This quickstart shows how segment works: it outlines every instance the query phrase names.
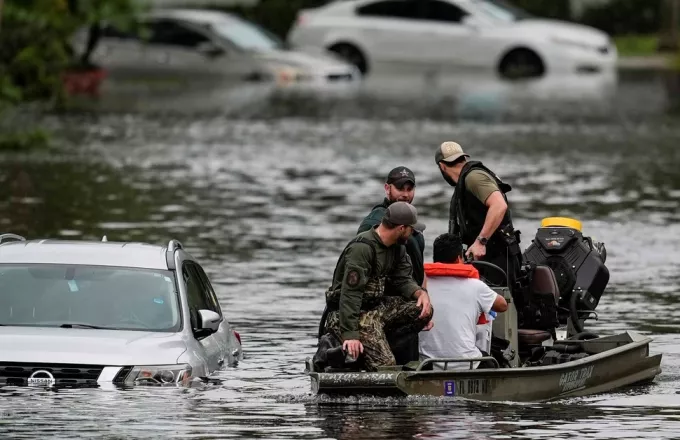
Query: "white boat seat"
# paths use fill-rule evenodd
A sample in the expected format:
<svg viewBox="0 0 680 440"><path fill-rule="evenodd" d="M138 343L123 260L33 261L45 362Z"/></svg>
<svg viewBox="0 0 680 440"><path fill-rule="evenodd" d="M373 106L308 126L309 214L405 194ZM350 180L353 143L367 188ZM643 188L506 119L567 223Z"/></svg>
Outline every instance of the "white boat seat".
<svg viewBox="0 0 680 440"><path fill-rule="evenodd" d="M551 334L547 331L542 330L526 329L518 329L518 343L521 345L539 345L543 342L551 338Z"/></svg>

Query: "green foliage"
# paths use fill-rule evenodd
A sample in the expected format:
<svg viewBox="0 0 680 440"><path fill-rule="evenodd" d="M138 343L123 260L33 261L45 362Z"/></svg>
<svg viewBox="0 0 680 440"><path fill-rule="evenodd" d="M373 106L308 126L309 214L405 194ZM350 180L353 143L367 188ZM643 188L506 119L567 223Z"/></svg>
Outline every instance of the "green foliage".
<svg viewBox="0 0 680 440"><path fill-rule="evenodd" d="M570 0L552 0L548 1L544 0L513 0L509 2L531 14L542 17L564 20L569 20L571 17L571 4Z"/></svg>
<svg viewBox="0 0 680 440"><path fill-rule="evenodd" d="M78 67L79 61L70 44L70 40L78 29L90 26L103 20L113 23L123 29L129 28L140 7L135 0L4 0L1 13L2 17L0 32L0 112L9 107L23 102L42 101L60 104L64 99L62 76L69 69ZM40 133L4 133L0 142L0 146L6 149L10 146L23 148L30 144L40 144L45 142L45 134Z"/></svg>
<svg viewBox="0 0 680 440"><path fill-rule="evenodd" d="M0 152L16 152L30 149L34 150L49 147L49 137L48 133L42 130L33 130L31 131L23 131L3 132L2 136L0 136Z"/></svg>
<svg viewBox="0 0 680 440"><path fill-rule="evenodd" d="M585 10L581 22L600 29L612 35L637 34L643 34L659 32L661 30L662 14L661 0L616 0L606 4L594 6Z"/></svg>
<svg viewBox="0 0 680 440"><path fill-rule="evenodd" d="M134 0L5 0L4 4L0 42L0 98L17 97L16 92L6 90L16 88L21 89L21 99L29 101L62 98L61 76L74 62L74 54L69 41L79 28L89 26L102 20L110 21L123 28L130 26L132 19L139 8Z"/></svg>
<svg viewBox="0 0 680 440"><path fill-rule="evenodd" d="M7 74L2 76L0 76L0 112L2 109L4 104L16 104L20 102L22 97L22 92L20 88L14 85Z"/></svg>
<svg viewBox="0 0 680 440"><path fill-rule="evenodd" d="M301 9L317 7L328 2L324 0L261 0L255 7L243 7L221 8L219 9L230 11L238 14L261 25L280 37L285 38L296 19L298 13Z"/></svg>
<svg viewBox="0 0 680 440"><path fill-rule="evenodd" d="M659 42L658 36L653 34L654 35L624 35L615 37L614 41L617 47L617 50L620 56L646 56L656 54Z"/></svg>

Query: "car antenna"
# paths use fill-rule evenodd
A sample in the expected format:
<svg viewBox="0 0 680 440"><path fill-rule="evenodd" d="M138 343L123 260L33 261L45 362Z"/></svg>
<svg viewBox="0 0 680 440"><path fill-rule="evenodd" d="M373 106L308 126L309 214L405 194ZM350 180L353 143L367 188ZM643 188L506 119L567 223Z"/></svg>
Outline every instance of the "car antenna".
<svg viewBox="0 0 680 440"><path fill-rule="evenodd" d="M102 239L102 242L108 242L107 236L105 234Z"/></svg>

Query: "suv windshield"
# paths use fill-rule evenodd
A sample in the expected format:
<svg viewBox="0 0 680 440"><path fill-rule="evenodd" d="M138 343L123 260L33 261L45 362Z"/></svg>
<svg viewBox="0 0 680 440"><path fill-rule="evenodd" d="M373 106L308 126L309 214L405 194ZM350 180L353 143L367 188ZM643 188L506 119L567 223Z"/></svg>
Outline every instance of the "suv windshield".
<svg viewBox="0 0 680 440"><path fill-rule="evenodd" d="M240 48L250 50L269 50L284 49L285 45L279 38L267 31L253 24L236 19L230 19L224 20L210 24L213 30L219 36L228 40Z"/></svg>
<svg viewBox="0 0 680 440"><path fill-rule="evenodd" d="M175 332L179 330L180 324L178 301L173 274L169 271L95 266L36 264L27 265L17 264L1 264L0 269L0 325L32 326L43 327L101 328L108 329Z"/></svg>

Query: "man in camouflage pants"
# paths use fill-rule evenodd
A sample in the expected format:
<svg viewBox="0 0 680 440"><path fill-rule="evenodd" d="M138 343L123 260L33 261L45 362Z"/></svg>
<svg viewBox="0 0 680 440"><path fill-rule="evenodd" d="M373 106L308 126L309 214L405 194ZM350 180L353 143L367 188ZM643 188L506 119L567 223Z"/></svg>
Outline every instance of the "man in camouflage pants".
<svg viewBox="0 0 680 440"><path fill-rule="evenodd" d="M342 342L342 346L355 360L363 352L366 370L374 371L380 366L395 365L396 361L387 341L386 332L406 326L417 332L431 328L432 310L428 293L413 280L411 261L402 245L414 230L424 231L424 225L417 222L417 210L407 202L395 202L388 207L380 225L358 235L345 248L338 261L331 286L326 293L327 306L330 311L326 323L326 330ZM385 296L385 281L388 276L393 290L398 296Z"/></svg>

